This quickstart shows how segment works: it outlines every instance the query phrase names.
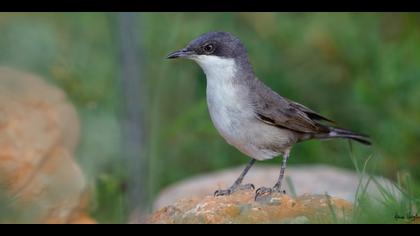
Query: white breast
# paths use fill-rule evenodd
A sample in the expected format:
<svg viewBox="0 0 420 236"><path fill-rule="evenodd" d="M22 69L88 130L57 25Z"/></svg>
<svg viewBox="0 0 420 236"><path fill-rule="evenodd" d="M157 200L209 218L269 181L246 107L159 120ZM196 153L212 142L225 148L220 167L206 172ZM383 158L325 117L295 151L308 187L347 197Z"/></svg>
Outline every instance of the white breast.
<svg viewBox="0 0 420 236"><path fill-rule="evenodd" d="M197 56L194 60L201 66L207 77L207 99L210 115L214 124L222 136L232 145L238 144L243 138L245 121L251 118L252 114L251 108L248 104L247 98L248 88L243 86L235 79L235 75L237 68L234 60L212 56Z"/></svg>

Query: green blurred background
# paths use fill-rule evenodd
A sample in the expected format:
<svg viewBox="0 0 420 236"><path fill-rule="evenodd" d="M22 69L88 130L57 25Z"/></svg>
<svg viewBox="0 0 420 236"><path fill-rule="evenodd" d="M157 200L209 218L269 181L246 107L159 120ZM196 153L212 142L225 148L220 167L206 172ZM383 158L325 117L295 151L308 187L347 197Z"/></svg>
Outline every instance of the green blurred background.
<svg viewBox="0 0 420 236"><path fill-rule="evenodd" d="M188 61L168 61L163 59L167 53L185 46L190 40L207 31L228 31L238 36L248 49L249 56L259 78L281 94L303 104L337 121L338 125L371 135L374 145L369 148L353 144L356 156L363 160L372 154L376 173L395 180L400 172L409 172L418 187L420 182L420 146L416 146L420 137L420 14L415 13L138 13L137 18L139 45L141 52L143 84L147 95L147 109L145 120L148 132L145 146L148 163L149 177L147 191L151 201L164 186L198 174L247 163L248 158L224 142L213 126L207 111L205 96L205 77L198 65ZM101 222L125 222L127 218L124 208L126 174L121 161L122 145L121 129L122 91L119 79L118 28L117 13L0 13L0 63L40 75L64 90L78 110L82 123L82 135L77 157L93 189L91 209L93 216ZM322 163L353 169L347 142L338 140L326 142L307 142L295 145L289 165ZM278 164L281 160L275 159L267 163Z"/></svg>

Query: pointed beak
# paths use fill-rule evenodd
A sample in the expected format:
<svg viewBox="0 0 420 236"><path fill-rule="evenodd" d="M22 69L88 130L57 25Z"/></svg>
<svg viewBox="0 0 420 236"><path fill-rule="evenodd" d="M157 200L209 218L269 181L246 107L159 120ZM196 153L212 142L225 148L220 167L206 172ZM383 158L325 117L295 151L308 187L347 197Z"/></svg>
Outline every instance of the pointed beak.
<svg viewBox="0 0 420 236"><path fill-rule="evenodd" d="M184 48L184 49L179 50L171 53L167 55L166 59L185 58L188 57L194 54L192 53L194 52L188 51L188 50Z"/></svg>

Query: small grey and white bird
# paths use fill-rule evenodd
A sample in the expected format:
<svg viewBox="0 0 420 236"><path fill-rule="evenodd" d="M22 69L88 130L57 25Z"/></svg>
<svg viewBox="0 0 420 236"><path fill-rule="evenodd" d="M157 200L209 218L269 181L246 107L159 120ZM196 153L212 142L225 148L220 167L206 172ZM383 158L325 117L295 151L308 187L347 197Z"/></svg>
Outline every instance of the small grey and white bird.
<svg viewBox="0 0 420 236"><path fill-rule="evenodd" d="M240 189L249 189L255 187L251 184L242 184L243 179L256 160L263 161L282 155L283 159L278 180L272 188L262 187L256 191L256 200L263 196L269 196L275 192L281 192L282 182L287 162L292 146L296 143L312 139L319 139L342 138L351 139L367 145L372 144L367 136L344 129L322 124L321 121L332 123L333 121L312 110L305 106L281 96L267 86L257 78L249 61L246 49L239 39L230 33L226 32L208 32L191 41L185 48L169 54L167 59L180 58L190 59L198 63L206 75L207 83L206 89L208 109L212 120L216 128L226 141L251 158L249 163L238 178L230 188L216 191L214 196L228 195Z"/></svg>

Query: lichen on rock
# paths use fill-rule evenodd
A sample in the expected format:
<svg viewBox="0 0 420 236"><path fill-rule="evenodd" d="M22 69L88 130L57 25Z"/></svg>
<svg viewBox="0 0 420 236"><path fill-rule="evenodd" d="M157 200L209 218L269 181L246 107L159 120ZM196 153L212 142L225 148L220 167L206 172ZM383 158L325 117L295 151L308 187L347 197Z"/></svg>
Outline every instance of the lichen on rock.
<svg viewBox="0 0 420 236"><path fill-rule="evenodd" d="M352 204L345 200L324 195L313 195L305 194L295 198L282 194L276 194L262 202L254 200L254 191L248 190L235 192L235 193L229 196L223 196L219 197L207 196L203 198L195 197L187 198L180 200L153 213L149 218L148 223L190 224L227 224L270 223L332 223L339 220L343 220L352 212Z"/></svg>

